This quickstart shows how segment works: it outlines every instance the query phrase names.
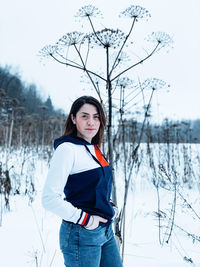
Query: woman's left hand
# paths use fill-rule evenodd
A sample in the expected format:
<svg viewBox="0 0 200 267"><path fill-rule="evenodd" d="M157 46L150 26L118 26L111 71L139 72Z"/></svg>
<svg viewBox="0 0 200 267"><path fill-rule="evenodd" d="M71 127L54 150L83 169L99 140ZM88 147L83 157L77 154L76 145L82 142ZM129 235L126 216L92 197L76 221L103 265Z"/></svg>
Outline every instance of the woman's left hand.
<svg viewBox="0 0 200 267"><path fill-rule="evenodd" d="M91 216L87 225L83 227L88 230L92 230L96 229L99 225L100 222L107 223L108 220L99 216L95 215L91 215Z"/></svg>

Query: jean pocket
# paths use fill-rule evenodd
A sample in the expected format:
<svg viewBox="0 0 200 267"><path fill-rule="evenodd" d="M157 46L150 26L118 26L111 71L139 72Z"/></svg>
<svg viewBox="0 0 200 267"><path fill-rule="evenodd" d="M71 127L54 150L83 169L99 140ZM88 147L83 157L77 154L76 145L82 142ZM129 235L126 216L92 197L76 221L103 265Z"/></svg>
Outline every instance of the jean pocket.
<svg viewBox="0 0 200 267"><path fill-rule="evenodd" d="M81 226L81 228L87 231L92 232L99 231L102 227L100 225L94 229L91 230L86 228L87 227Z"/></svg>
<svg viewBox="0 0 200 267"><path fill-rule="evenodd" d="M98 227L92 230L86 229L82 227L80 229L80 233L79 231L80 237L79 241L81 246L97 246L102 243L102 239L104 239L104 227L100 226L98 226Z"/></svg>
<svg viewBox="0 0 200 267"><path fill-rule="evenodd" d="M61 250L66 248L67 247L68 247L70 235L71 232L73 227L73 223L71 223L63 221L60 228L59 234L59 238L60 248Z"/></svg>

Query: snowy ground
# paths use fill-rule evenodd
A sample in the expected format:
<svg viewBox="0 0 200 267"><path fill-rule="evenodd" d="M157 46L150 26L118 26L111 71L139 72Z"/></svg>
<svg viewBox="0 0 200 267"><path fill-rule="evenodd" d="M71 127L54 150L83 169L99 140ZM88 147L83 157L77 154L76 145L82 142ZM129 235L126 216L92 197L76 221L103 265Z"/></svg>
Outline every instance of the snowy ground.
<svg viewBox="0 0 200 267"><path fill-rule="evenodd" d="M55 216L43 210L40 202L42 186L47 173L47 164L43 161L39 161L36 165L35 179L38 186L37 190L37 194L32 204L28 206L28 201L26 197L14 196L11 200L11 211L3 215L2 227L0 227L0 250L1 254L0 267L64 267L62 255L60 252L58 242L58 233L61 220ZM129 196L127 212L127 223L124 267L184 267L193 266L200 267L200 242L195 242L182 231L175 227L174 232L168 244L160 245L158 237L158 222L153 213L157 210L157 204L156 191L149 182L142 182L138 180L132 186L133 189ZM200 228L200 222L194 218L193 213L189 214L187 209L182 207L180 213L177 209L176 223L189 232L194 233L198 236ZM183 193L188 196L191 202L199 209L199 190L187 190ZM168 192L162 191L161 197L163 209L168 209L170 196ZM161 240L164 236L164 230L161 235Z"/></svg>

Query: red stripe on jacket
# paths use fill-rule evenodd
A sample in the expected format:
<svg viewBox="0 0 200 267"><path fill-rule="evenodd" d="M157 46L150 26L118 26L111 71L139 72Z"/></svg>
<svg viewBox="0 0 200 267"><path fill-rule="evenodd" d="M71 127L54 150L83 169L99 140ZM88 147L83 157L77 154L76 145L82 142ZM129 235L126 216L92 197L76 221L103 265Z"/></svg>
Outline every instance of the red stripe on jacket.
<svg viewBox="0 0 200 267"><path fill-rule="evenodd" d="M96 156L101 165L104 167L110 165L108 163L104 158L99 148L95 145L94 147Z"/></svg>
<svg viewBox="0 0 200 267"><path fill-rule="evenodd" d="M88 213L86 213L83 221L81 224L82 225L84 225L87 219L88 215Z"/></svg>

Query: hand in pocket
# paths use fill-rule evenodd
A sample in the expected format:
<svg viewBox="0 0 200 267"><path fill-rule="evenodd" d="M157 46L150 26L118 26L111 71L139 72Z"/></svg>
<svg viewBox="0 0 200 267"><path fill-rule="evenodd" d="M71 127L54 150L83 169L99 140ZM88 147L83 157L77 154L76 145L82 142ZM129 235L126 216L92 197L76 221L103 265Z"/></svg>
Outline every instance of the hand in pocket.
<svg viewBox="0 0 200 267"><path fill-rule="evenodd" d="M93 230L97 228L98 227L100 222L106 223L108 220L96 215L92 215L90 218L88 223L85 227L85 229L89 230Z"/></svg>

